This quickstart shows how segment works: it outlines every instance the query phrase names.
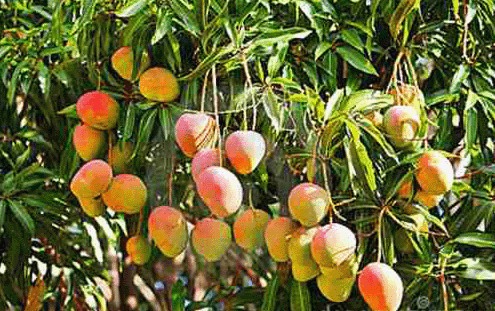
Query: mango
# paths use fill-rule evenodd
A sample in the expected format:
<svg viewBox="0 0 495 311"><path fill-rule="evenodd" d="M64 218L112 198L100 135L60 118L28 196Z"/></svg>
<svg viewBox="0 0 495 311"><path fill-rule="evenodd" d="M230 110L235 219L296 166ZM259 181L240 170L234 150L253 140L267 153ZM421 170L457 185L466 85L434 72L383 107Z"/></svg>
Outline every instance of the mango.
<svg viewBox="0 0 495 311"><path fill-rule="evenodd" d="M291 215L304 226L310 227L319 223L324 217L327 214L330 203L329 195L326 190L315 184L311 183L302 183L292 189L289 195L288 204Z"/></svg>
<svg viewBox="0 0 495 311"><path fill-rule="evenodd" d="M454 173L453 168L449 160L439 151L427 151L422 154L417 163L417 169L415 174L417 182L423 191L429 194L436 195L443 195L451 189L454 181Z"/></svg>
<svg viewBox="0 0 495 311"><path fill-rule="evenodd" d="M395 105L409 106L415 108L419 115L422 108L425 104L424 96L421 90L417 87L413 85L407 84L400 84L395 88L391 89L389 93L394 96L394 101Z"/></svg>
<svg viewBox="0 0 495 311"><path fill-rule="evenodd" d="M398 148L406 149L417 145L417 136L420 126L420 116L414 107L407 106L393 106L386 111L383 120L383 126L386 133L387 133L392 144Z"/></svg>
<svg viewBox="0 0 495 311"><path fill-rule="evenodd" d="M142 265L146 264L149 260L151 256L152 249L150 244L145 237L141 235L137 235L129 238L126 244L126 250L130 257L133 263L138 265Z"/></svg>
<svg viewBox="0 0 495 311"><path fill-rule="evenodd" d="M200 197L213 214L219 217L226 217L236 212L241 207L243 196L243 191L241 183L235 175L223 167L216 166L212 166L200 173L196 181L197 191Z"/></svg>
<svg viewBox="0 0 495 311"><path fill-rule="evenodd" d="M251 251L264 245L264 232L270 218L269 214L262 210L258 209L249 209L240 214L235 221L233 227L235 243L246 250Z"/></svg>
<svg viewBox="0 0 495 311"><path fill-rule="evenodd" d="M355 254L352 254L349 258L338 266L320 266L321 273L326 275L331 278L336 279L342 279L354 277L356 276L358 268L358 264L357 259Z"/></svg>
<svg viewBox="0 0 495 311"><path fill-rule="evenodd" d="M106 208L102 201L101 197L91 198L85 198L81 197L83 198L78 198L79 203L81 207L86 214L91 217L96 217L104 215Z"/></svg>
<svg viewBox="0 0 495 311"><path fill-rule="evenodd" d="M424 206L430 208L437 206L443 198L443 195L438 195L430 194L420 189L419 189L414 196L414 200L418 202ZM398 191L398 197L408 200L411 198L413 189L412 184L412 180L408 180L403 182Z"/></svg>
<svg viewBox="0 0 495 311"><path fill-rule="evenodd" d="M112 180L112 171L110 166L103 160L91 160L82 166L74 176L69 187L74 195L79 198L96 198L108 189Z"/></svg>
<svg viewBox="0 0 495 311"><path fill-rule="evenodd" d="M320 227L314 227L308 229L301 227L292 233L289 241L288 248L288 253L289 257L294 265L295 264L302 266L312 266L316 263L313 258L311 254L311 243L319 228Z"/></svg>
<svg viewBox="0 0 495 311"><path fill-rule="evenodd" d="M318 288L325 298L333 302L343 302L347 300L350 296L353 286L355 282L355 277L341 278L334 278L328 275L321 274L316 278Z"/></svg>
<svg viewBox="0 0 495 311"><path fill-rule="evenodd" d="M206 261L211 262L218 261L224 255L231 244L232 236L230 226L223 221L211 218L204 218L196 223L191 235L191 242L193 247L197 253L204 257Z"/></svg>
<svg viewBox="0 0 495 311"><path fill-rule="evenodd" d="M180 93L179 84L176 78L173 73L166 69L158 67L154 67L147 70L140 76L139 85L139 89L141 94L148 99L152 101L163 102L171 102L175 100L179 97Z"/></svg>
<svg viewBox="0 0 495 311"><path fill-rule="evenodd" d="M102 198L106 206L117 212L123 212L127 214L132 214L139 213L146 203L147 195L147 188L140 178L131 174L119 174L113 178L109 188L106 192L102 193Z"/></svg>
<svg viewBox="0 0 495 311"><path fill-rule="evenodd" d="M389 266L383 263L375 262L367 265L360 273L358 279L358 287L361 294L368 306L374 311L396 311L400 306L403 294L403 284L399 275Z"/></svg>
<svg viewBox="0 0 495 311"><path fill-rule="evenodd" d="M76 151L83 161L87 161L95 159L99 157L105 149L107 144L105 132L93 128L85 124L81 124L76 126L73 135L73 144Z"/></svg>
<svg viewBox="0 0 495 311"><path fill-rule="evenodd" d="M191 163L191 173L194 181L196 181L199 174L207 168L213 166L220 166L220 150L216 149L207 148L199 150L195 155Z"/></svg>
<svg viewBox="0 0 495 311"><path fill-rule="evenodd" d="M254 131L236 131L228 136L225 142L225 153L231 164L238 173L243 174L250 174L258 166L265 154L266 148L265 140L262 135Z"/></svg>
<svg viewBox="0 0 495 311"><path fill-rule="evenodd" d="M353 255L356 249L357 242L354 233L346 227L337 223L332 223L319 228L311 243L311 254L316 263L321 266L338 266Z"/></svg>
<svg viewBox="0 0 495 311"><path fill-rule="evenodd" d="M148 227L150 235L158 247L165 256L173 258L181 254L187 246L188 236L187 224L185 219L180 211L170 206L160 206L152 210L148 219Z"/></svg>
<svg viewBox="0 0 495 311"><path fill-rule="evenodd" d="M269 254L275 261L280 262L285 262L289 260L288 249L289 240L292 233L296 228L295 224L290 218L286 217L279 217L269 221L265 230L264 234L265 240Z"/></svg>
<svg viewBox="0 0 495 311"><path fill-rule="evenodd" d="M217 140L217 126L215 120L211 117L202 113L193 114L189 113L184 113L177 121L175 127L175 136L178 146L185 155L192 158L200 149L213 147Z"/></svg>
<svg viewBox="0 0 495 311"><path fill-rule="evenodd" d="M132 77L134 62L134 55L131 47L127 46L124 46L115 51L111 58L111 63L113 68L119 75L121 77L126 80L131 81L138 79L141 74L150 64L150 60L147 53L142 54L140 66L138 71L133 80Z"/></svg>
<svg viewBox="0 0 495 311"><path fill-rule="evenodd" d="M307 265L303 265L295 263L292 263L292 264L291 268L294 279L300 282L305 282L310 280L316 277L320 274L320 271L318 265L314 262L311 263Z"/></svg>
<svg viewBox="0 0 495 311"><path fill-rule="evenodd" d="M109 152L108 154L108 158L114 173L115 174L129 173L130 169L130 162L134 147L134 145L130 142L124 142L123 144L119 143L115 144Z"/></svg>
<svg viewBox="0 0 495 311"><path fill-rule="evenodd" d="M96 129L103 130L107 130L115 128L119 114L119 104L109 95L100 91L92 91L84 94L79 98L76 104L76 112L80 119L86 124Z"/></svg>

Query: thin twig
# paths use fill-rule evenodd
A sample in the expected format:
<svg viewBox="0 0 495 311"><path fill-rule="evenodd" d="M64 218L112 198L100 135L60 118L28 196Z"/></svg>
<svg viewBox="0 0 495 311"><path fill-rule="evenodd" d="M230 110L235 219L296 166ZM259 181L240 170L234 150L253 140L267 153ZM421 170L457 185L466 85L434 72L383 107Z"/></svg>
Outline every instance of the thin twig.
<svg viewBox="0 0 495 311"><path fill-rule="evenodd" d="M212 70L212 75L213 93L213 97L214 109L216 125L218 133L218 145L220 156L220 165L222 168L223 164L222 145L222 138L219 119L218 106L217 82L216 79L217 79L216 72L216 65L213 65Z"/></svg>
<svg viewBox="0 0 495 311"><path fill-rule="evenodd" d="M208 80L209 71L207 71L205 75L203 84L202 88L201 99L201 104L200 109L201 113L203 113L205 108L206 89L207 88Z"/></svg>
<svg viewBox="0 0 495 311"><path fill-rule="evenodd" d="M241 54L243 66L246 77L251 95L252 104L254 107L255 102L254 91L253 85L250 73L249 74L249 69L248 65L247 60L244 53ZM253 110L253 117L252 130L254 131L256 127L256 117L257 113L255 107ZM245 112L245 117L247 118L247 112ZM246 128L247 126L247 119L246 120ZM247 110L247 107L244 108Z"/></svg>
<svg viewBox="0 0 495 311"><path fill-rule="evenodd" d="M388 210L388 206L384 206L380 212L378 220L378 226L377 230L378 238L378 247L377 262L379 262L381 261L382 249L382 240L381 233L383 217L386 210Z"/></svg>

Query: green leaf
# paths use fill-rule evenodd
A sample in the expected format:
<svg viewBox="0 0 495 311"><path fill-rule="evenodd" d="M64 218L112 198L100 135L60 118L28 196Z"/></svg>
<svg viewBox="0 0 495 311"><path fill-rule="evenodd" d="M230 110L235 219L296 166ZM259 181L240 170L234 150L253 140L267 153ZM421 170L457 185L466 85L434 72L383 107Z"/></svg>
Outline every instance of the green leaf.
<svg viewBox="0 0 495 311"><path fill-rule="evenodd" d="M375 69L371 63L364 55L354 48L349 46L340 46L336 48L336 52L347 62L352 66L357 69L366 73L378 76L378 74Z"/></svg>
<svg viewBox="0 0 495 311"><path fill-rule="evenodd" d="M128 5L121 9L116 12L115 14L120 17L125 18L131 17L135 15L141 11L147 4L149 0L132 0Z"/></svg>
<svg viewBox="0 0 495 311"><path fill-rule="evenodd" d="M280 281L279 276L280 275L276 274L275 275L269 282L265 289L265 293L263 299L262 310L267 311L275 311L276 309L277 297L277 293L280 286Z"/></svg>
<svg viewBox="0 0 495 311"><path fill-rule="evenodd" d="M304 28L298 27L292 27L294 28L279 29L273 30L275 29L267 29L260 35L253 40L249 48L252 49L259 46L271 46L278 43L283 42L287 42L294 39L304 39L313 32Z"/></svg>
<svg viewBox="0 0 495 311"><path fill-rule="evenodd" d="M26 209L20 202L13 200L8 200L9 204L9 207L14 216L19 222L26 231L32 236L34 235L35 231L35 226L34 221L29 214Z"/></svg>
<svg viewBox="0 0 495 311"><path fill-rule="evenodd" d="M6 210L7 204L6 200L2 200L4 199L0 200L0 235L1 235L3 231L3 227L5 219Z"/></svg>
<svg viewBox="0 0 495 311"><path fill-rule="evenodd" d="M291 311L311 311L311 302L310 295L309 291L305 282L299 282L293 279L291 284L290 295L290 301Z"/></svg>
<svg viewBox="0 0 495 311"><path fill-rule="evenodd" d="M362 53L364 52L364 45L359 36L358 32L354 29L345 29L341 31L341 33L342 39L347 43L355 48Z"/></svg>
<svg viewBox="0 0 495 311"><path fill-rule="evenodd" d="M283 116L281 112L281 104L278 102L277 97L274 93L271 88L268 88L263 97L262 101L265 111L267 115L271 121L271 124L275 130L276 133L280 132L282 123L282 118Z"/></svg>
<svg viewBox="0 0 495 311"><path fill-rule="evenodd" d="M365 186L364 191L367 187L367 191L371 191L370 196L373 196L374 192L377 188L373 165L366 148L360 140L361 134L358 127L352 122L346 122L347 126L351 135L350 139L350 149L351 161L356 172L359 181Z"/></svg>
<svg viewBox="0 0 495 311"><path fill-rule="evenodd" d="M134 131L136 115L136 112L138 108L134 105L128 105L127 108L124 126L123 129L123 141L128 141L132 136Z"/></svg>
<svg viewBox="0 0 495 311"><path fill-rule="evenodd" d="M479 258L465 258L452 265L456 270L456 275L462 278L472 279L479 280L495 280L495 263Z"/></svg>
<svg viewBox="0 0 495 311"><path fill-rule="evenodd" d="M161 107L160 106L158 115L159 117L160 125L161 125L165 141L166 139L167 141L169 137L173 132L173 127L170 113L169 109Z"/></svg>
<svg viewBox="0 0 495 311"><path fill-rule="evenodd" d="M466 233L460 235L450 242L469 245L481 248L491 248L495 249L495 235L490 233L472 232Z"/></svg>
<svg viewBox="0 0 495 311"><path fill-rule="evenodd" d="M408 16L415 7L419 5L420 0L402 0L397 7L393 13L390 19L389 24L390 32L395 40L398 37L402 24L407 16Z"/></svg>
<svg viewBox="0 0 495 311"><path fill-rule="evenodd" d="M462 84L470 74L470 67L466 64L462 63L459 67L457 71L455 73L452 79L449 91L452 94L458 93L460 90Z"/></svg>
<svg viewBox="0 0 495 311"><path fill-rule="evenodd" d="M172 17L168 10L162 10L164 9L160 10L157 16L157 22L156 29L151 41L151 44L154 45L159 41L168 33L173 30L172 29Z"/></svg>

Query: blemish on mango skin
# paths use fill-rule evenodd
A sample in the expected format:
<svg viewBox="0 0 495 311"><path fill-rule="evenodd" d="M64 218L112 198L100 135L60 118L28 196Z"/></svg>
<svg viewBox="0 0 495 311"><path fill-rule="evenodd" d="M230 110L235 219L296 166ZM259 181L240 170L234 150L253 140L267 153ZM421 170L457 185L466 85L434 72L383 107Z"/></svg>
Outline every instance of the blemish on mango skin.
<svg viewBox="0 0 495 311"><path fill-rule="evenodd" d="M171 102L175 100L179 97L180 93L179 84L176 78L173 73L168 70L164 68L158 67L154 67L147 70L140 76L139 85L139 89L141 94L148 99L153 101L162 102Z"/></svg>
<svg viewBox="0 0 495 311"><path fill-rule="evenodd" d="M185 155L191 158L201 149L213 147L217 140L217 126L215 120L211 117L202 113L193 114L189 113L184 113L177 121L175 127L175 136L178 146Z"/></svg>
<svg viewBox="0 0 495 311"><path fill-rule="evenodd" d="M115 128L119 114L119 104L109 95L100 91L92 91L84 94L79 98L76 104L76 112L80 119L86 124L96 129L103 130L107 130Z"/></svg>
<svg viewBox="0 0 495 311"><path fill-rule="evenodd" d="M367 265L361 272L358 278L358 288L365 301L373 311L394 311L399 309L402 300L403 292L403 284L399 275L389 266L383 263L375 262Z"/></svg>
<svg viewBox="0 0 495 311"><path fill-rule="evenodd" d="M172 258L177 256L183 252L187 245L188 239L188 233L186 221L181 212L173 207L167 206L160 206L153 209L148 219L148 227L150 235L161 252L166 256Z"/></svg>
<svg viewBox="0 0 495 311"><path fill-rule="evenodd" d="M197 192L205 204L213 214L219 217L226 217L236 212L241 207L243 196L243 191L241 183L233 173L222 167L217 166L213 166L204 170L198 177L196 182Z"/></svg>
<svg viewBox="0 0 495 311"><path fill-rule="evenodd" d="M261 161L265 154L266 150L266 144L262 135L254 131L236 131L228 136L225 143L225 150L227 158L236 171L241 174L248 174L254 171Z"/></svg>
<svg viewBox="0 0 495 311"><path fill-rule="evenodd" d="M113 178L109 188L106 192L102 193L103 200L106 206L117 212L123 212L127 214L132 214L139 213L146 203L147 195L147 188L140 178L131 174L119 174Z"/></svg>
<svg viewBox="0 0 495 311"><path fill-rule="evenodd" d="M204 218L196 223L191 235L191 243L196 252L205 258L206 261L212 262L220 260L223 255L224 255L231 244L232 240L232 233L229 225L224 222L223 221L211 218Z"/></svg>

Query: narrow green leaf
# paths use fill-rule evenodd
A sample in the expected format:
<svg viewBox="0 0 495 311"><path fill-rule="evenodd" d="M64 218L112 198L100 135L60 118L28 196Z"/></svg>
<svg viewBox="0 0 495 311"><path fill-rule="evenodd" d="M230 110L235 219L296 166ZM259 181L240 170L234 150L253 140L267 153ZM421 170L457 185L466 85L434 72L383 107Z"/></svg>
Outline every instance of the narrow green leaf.
<svg viewBox="0 0 495 311"><path fill-rule="evenodd" d="M343 29L341 32L342 39L347 43L352 46L358 50L362 53L363 53L364 49L364 45L358 33L355 29Z"/></svg>
<svg viewBox="0 0 495 311"><path fill-rule="evenodd" d="M172 22L172 18L168 10L167 10L162 9L158 12L157 19L156 29L151 41L151 44L154 45L164 37L168 32L172 31L171 22Z"/></svg>
<svg viewBox="0 0 495 311"><path fill-rule="evenodd" d="M267 311L272 311L276 310L277 297L277 293L280 286L279 274L275 274L275 275L269 282L265 289L265 293L263 299L262 310Z"/></svg>
<svg viewBox="0 0 495 311"><path fill-rule="evenodd" d="M378 76L378 74L370 61L361 53L357 50L352 47L348 46L340 46L336 48L336 52L346 61L352 66L357 69L366 73Z"/></svg>
<svg viewBox="0 0 495 311"><path fill-rule="evenodd" d="M402 24L405 19L417 5L419 5L420 0L402 0L396 8L391 17L389 23L390 32L393 38L397 40Z"/></svg>
<svg viewBox="0 0 495 311"><path fill-rule="evenodd" d="M479 280L495 280L495 263L487 261L483 259L479 258L464 258L452 266L456 269L456 275L462 278L472 279Z"/></svg>
<svg viewBox="0 0 495 311"><path fill-rule="evenodd" d="M481 248L491 248L495 249L495 235L490 233L472 232L462 234L455 238L452 242L456 243L469 245Z"/></svg>
<svg viewBox="0 0 495 311"><path fill-rule="evenodd" d="M164 137L165 140L169 140L168 139L172 132L172 122L170 113L169 109L161 107L157 109L159 109L159 114L158 114Z"/></svg>
<svg viewBox="0 0 495 311"><path fill-rule="evenodd" d="M128 5L121 9L116 12L116 15L123 18L127 18L135 15L141 11L147 4L149 0L132 0Z"/></svg>
<svg viewBox="0 0 495 311"><path fill-rule="evenodd" d="M304 28L298 27L292 27L294 28L278 29L275 30L271 29L267 29L260 35L253 40L250 49L252 49L258 46L271 46L278 43L283 42L287 42L294 39L304 39L313 32Z"/></svg>
<svg viewBox="0 0 495 311"><path fill-rule="evenodd" d="M125 121L123 131L123 141L127 141L128 140L132 137L134 130L136 115L136 110L139 109L134 106L136 105L128 105L127 108Z"/></svg>
<svg viewBox="0 0 495 311"><path fill-rule="evenodd" d="M310 294L306 284L307 283L295 281L297 280L292 280L290 294L290 301L291 311L311 311L311 303Z"/></svg>
<svg viewBox="0 0 495 311"><path fill-rule="evenodd" d="M34 221L29 214L26 209L20 202L13 200L8 200L8 204L11 211L14 215L14 216L20 223L25 230L32 236L34 235L35 231L35 226Z"/></svg>

